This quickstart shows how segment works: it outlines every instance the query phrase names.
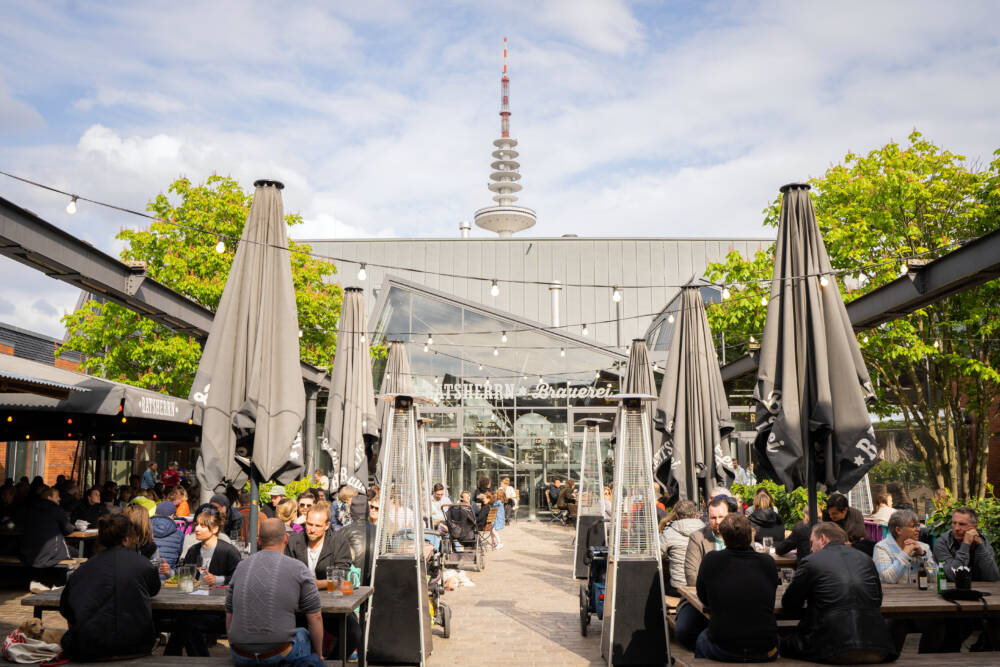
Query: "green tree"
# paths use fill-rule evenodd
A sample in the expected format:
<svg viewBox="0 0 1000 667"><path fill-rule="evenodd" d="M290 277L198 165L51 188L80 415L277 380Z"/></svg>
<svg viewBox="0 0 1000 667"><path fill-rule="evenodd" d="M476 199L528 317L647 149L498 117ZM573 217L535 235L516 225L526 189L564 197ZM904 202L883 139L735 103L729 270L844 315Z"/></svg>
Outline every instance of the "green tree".
<svg viewBox="0 0 1000 667"><path fill-rule="evenodd" d="M968 165L964 157L939 148L914 130L905 146L892 142L865 155L849 153L821 177L810 181L817 218L833 267L841 273L838 283L846 302L898 278L905 258L933 259L954 250L957 245L995 230L1000 220L1000 156L983 170ZM901 414L931 481L959 497L982 497L985 492L988 444L1000 394L1000 320L994 316L1000 306L1000 282L992 281L885 324L872 331L859 333L860 346L874 381L879 401L873 410L880 415ZM730 288L731 298L709 309L709 323L732 340L762 329L763 312L758 312L760 284L747 281L771 278L771 266L765 252L747 261L732 253L724 262L710 266L707 273L714 281L738 284ZM764 226L777 227L781 197L764 211Z"/></svg>
<svg viewBox="0 0 1000 667"><path fill-rule="evenodd" d="M216 252L217 234L235 240L241 236L252 198L233 178L213 176L200 186L182 178L169 185L169 196L161 192L146 208L159 219L144 230L122 230L116 237L128 244L121 254L122 261L145 263L147 275L210 309L217 309L235 252L234 242L227 241L224 253ZM77 350L84 356L83 369L89 373L178 396L187 396L202 353L199 341L179 334L120 305L90 300L64 319L69 337L63 348ZM342 291L339 285L324 280L337 272L333 264L309 256L310 246L289 240L301 338L300 351L303 361L327 367L336 344L336 329L340 311ZM298 214L288 214L285 218L289 227L303 222Z"/></svg>

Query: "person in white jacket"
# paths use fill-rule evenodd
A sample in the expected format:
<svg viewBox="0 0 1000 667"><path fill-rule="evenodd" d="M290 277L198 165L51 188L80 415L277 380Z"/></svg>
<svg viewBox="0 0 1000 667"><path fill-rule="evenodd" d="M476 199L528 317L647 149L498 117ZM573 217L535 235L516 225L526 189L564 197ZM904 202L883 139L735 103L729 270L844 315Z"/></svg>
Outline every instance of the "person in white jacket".
<svg viewBox="0 0 1000 667"><path fill-rule="evenodd" d="M667 589L667 595L678 596L677 587L686 585L685 568L685 556L691 534L705 528L705 524L699 519L700 512L696 503L688 500L682 500L677 502L669 516L665 519L660 539L661 551L669 566L669 573Z"/></svg>

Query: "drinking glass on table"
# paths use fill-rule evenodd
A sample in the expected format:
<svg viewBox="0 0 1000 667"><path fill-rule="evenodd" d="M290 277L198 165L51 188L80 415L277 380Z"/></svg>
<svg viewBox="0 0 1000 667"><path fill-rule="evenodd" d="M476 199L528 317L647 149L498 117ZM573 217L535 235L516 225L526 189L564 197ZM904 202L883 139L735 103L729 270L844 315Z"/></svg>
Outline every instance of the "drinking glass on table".
<svg viewBox="0 0 1000 667"><path fill-rule="evenodd" d="M764 548L767 553L774 554L774 548L773 537L767 536L769 537L763 537L762 542Z"/></svg>
<svg viewBox="0 0 1000 667"><path fill-rule="evenodd" d="M342 571L341 586L341 593L344 595L352 595L354 591L353 587L353 583L351 579L349 571Z"/></svg>
<svg viewBox="0 0 1000 667"><path fill-rule="evenodd" d="M342 595L341 590L341 581L343 573L343 570L330 566L326 570L327 591L332 593L337 596Z"/></svg>

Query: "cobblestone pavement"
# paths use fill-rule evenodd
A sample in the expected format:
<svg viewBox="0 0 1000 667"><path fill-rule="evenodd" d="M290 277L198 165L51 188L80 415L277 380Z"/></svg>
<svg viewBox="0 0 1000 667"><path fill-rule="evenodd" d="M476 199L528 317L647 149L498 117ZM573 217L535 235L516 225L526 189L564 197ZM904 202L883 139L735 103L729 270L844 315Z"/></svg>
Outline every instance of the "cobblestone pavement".
<svg viewBox="0 0 1000 667"><path fill-rule="evenodd" d="M456 665L542 665L548 667L600 665L600 623L594 616L587 638L581 635L579 627L579 584L572 577L572 529L555 524L522 520L500 532L504 548L488 553L486 570L482 572L468 571L469 578L477 585L447 592L443 599L452 609L451 638L443 639L436 627L429 666L434 667Z"/></svg>

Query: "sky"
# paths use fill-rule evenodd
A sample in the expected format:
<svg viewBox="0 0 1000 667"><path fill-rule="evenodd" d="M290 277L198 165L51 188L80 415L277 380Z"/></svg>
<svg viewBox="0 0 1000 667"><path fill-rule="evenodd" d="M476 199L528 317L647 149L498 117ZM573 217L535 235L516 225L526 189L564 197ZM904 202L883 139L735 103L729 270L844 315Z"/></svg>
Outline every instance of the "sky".
<svg viewBox="0 0 1000 667"><path fill-rule="evenodd" d="M458 223L492 202L486 187L499 126L498 108L503 36L509 39L511 134L519 143L523 190L517 203L537 210L538 224L521 235L763 237L774 233L761 227L762 211L784 183L819 176L849 151L867 151L906 138L915 127L938 144L983 165L1000 145L1000 4L993 2L691 2L595 0L298 2L112 2L8 0L0 4L0 169L94 199L140 210L180 175L200 183L214 173L233 176L248 188L258 177L283 180L285 209L306 219L293 233L296 238L457 237ZM0 257L0 321L61 338L61 316L75 307L78 290ZM66 198L0 177L0 194L114 256L122 249L114 234L142 220L82 203L73 217L65 212ZM488 238L492 233L474 227L472 236Z"/></svg>

